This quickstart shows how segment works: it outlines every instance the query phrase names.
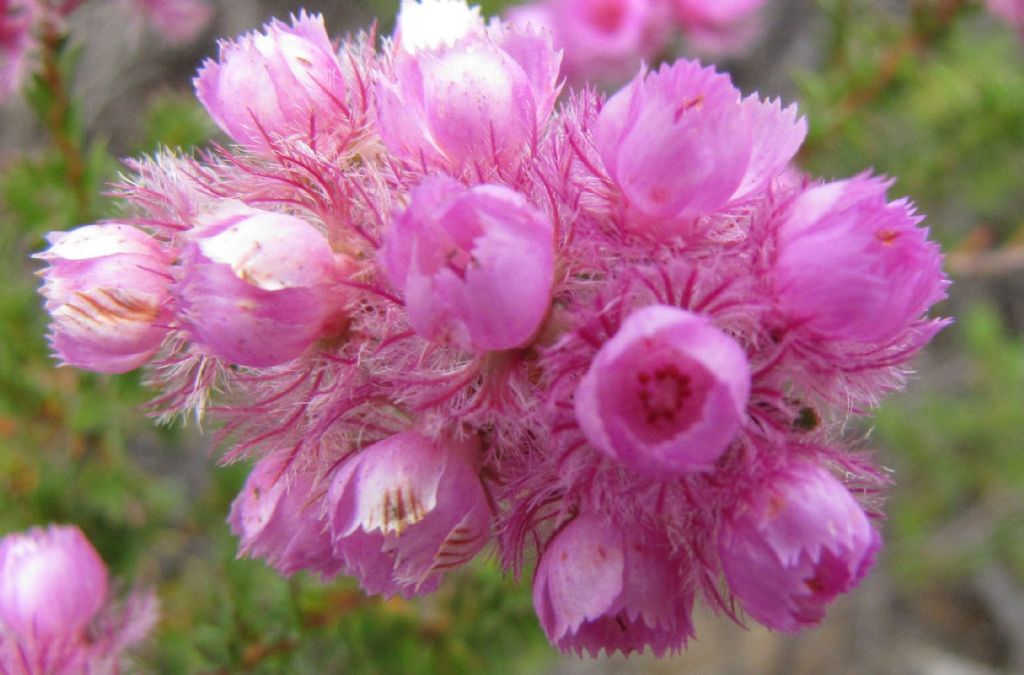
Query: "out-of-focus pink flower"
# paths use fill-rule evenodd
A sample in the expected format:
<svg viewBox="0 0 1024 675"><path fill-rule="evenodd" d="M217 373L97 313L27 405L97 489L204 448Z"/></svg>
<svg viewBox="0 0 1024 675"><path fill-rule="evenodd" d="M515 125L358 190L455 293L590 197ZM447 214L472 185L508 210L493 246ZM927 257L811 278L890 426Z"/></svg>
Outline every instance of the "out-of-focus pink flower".
<svg viewBox="0 0 1024 675"><path fill-rule="evenodd" d="M363 449L343 463L332 481L328 495L328 510L336 553L345 560L348 572L358 577L366 593L410 596L429 593L436 589L444 572L468 562L488 541L490 509L476 468L478 445L463 441L435 442L415 432L404 432L390 437Z"/></svg>
<svg viewBox="0 0 1024 675"><path fill-rule="evenodd" d="M27 71L29 53L33 46L32 29L34 17L40 12L32 0L0 0L0 104L20 88Z"/></svg>
<svg viewBox="0 0 1024 675"><path fill-rule="evenodd" d="M1007 21L1016 29L1024 40L1024 0L986 0L986 5L991 12Z"/></svg>
<svg viewBox="0 0 1024 675"><path fill-rule="evenodd" d="M171 281L169 269L169 254L155 239L131 225L111 223L85 226L66 233L57 232L49 234L50 248L37 256L51 264L43 273L44 282L41 292L46 300L46 308L52 317L50 340L55 353L67 364L99 372L114 373L126 372L141 365L159 348L168 332L168 324L171 318L169 288Z"/></svg>
<svg viewBox="0 0 1024 675"><path fill-rule="evenodd" d="M720 555L729 586L745 611L767 627L788 632L819 622L825 615L826 607L838 595L852 590L870 569L881 542L880 536L846 488L825 469L799 462L769 478L747 495L732 513L726 515L719 542Z"/></svg>
<svg viewBox="0 0 1024 675"><path fill-rule="evenodd" d="M915 215L912 205L904 199L886 204L885 193L891 182L877 177L862 176L811 188L794 201L778 232L778 258L775 272L779 304L811 330L824 337L857 342L881 342L890 339L921 317L927 308L945 296L946 281L942 270L939 246L927 239L928 230L917 226L923 218Z"/></svg>
<svg viewBox="0 0 1024 675"><path fill-rule="evenodd" d="M196 230L184 257L184 274L178 289L183 321L193 339L226 361L245 366L266 367L283 363L299 356L318 339L341 327L347 295L337 284L343 272L324 235L317 228L299 217L232 204L207 217L207 223Z"/></svg>
<svg viewBox="0 0 1024 675"><path fill-rule="evenodd" d="M404 291L409 318L418 333L430 340L449 340L466 348L484 351L523 347L537 331L549 308L554 271L553 228L551 221L516 192L501 185L486 184L468 188L446 176L427 177L412 193L409 208L396 218L386 237L385 265L392 282Z"/></svg>
<svg viewBox="0 0 1024 675"><path fill-rule="evenodd" d="M136 8L152 26L159 35L174 43L185 43L197 37L209 23L213 16L213 7L205 0L131 0Z"/></svg>
<svg viewBox="0 0 1024 675"><path fill-rule="evenodd" d="M108 604L108 573L102 560L78 527L51 525L8 535L0 539L0 672L16 675L98 673L117 672L117 664L123 651L144 638L157 620L156 599L151 592L134 592L121 604Z"/></svg>
<svg viewBox="0 0 1024 675"><path fill-rule="evenodd" d="M458 23L456 32L426 32L411 39L408 27L399 34L392 79L380 80L377 87L377 120L382 140L390 151L412 163L438 165L456 173L474 166L516 167L520 157L536 140L538 130L550 114L556 97L559 60L548 35L529 31L517 31L498 24L484 31L468 19ZM412 22L399 18L399 28ZM402 12L408 12L413 3L405 3ZM468 33L451 41L465 29Z"/></svg>
<svg viewBox="0 0 1024 675"><path fill-rule="evenodd" d="M257 463L248 478L243 489L233 503L228 521L234 534L240 538L240 554L263 559L283 574L289 575L303 569L316 572L325 577L332 577L341 570L341 561L335 558L330 537L320 501L315 498L313 477L308 473L286 472L286 463L283 457L272 455Z"/></svg>
<svg viewBox="0 0 1024 675"><path fill-rule="evenodd" d="M687 29L723 29L742 21L749 17L765 4L766 0L672 0L672 5L677 19L682 26Z"/></svg>
<svg viewBox="0 0 1024 675"><path fill-rule="evenodd" d="M621 81L635 72L642 59L651 57L664 45L670 25L660 3L649 0L551 0L547 2L515 7L509 13L509 20L515 25L547 29L553 33L555 47L563 50L562 72L570 79L579 81L614 82Z"/></svg>
<svg viewBox="0 0 1024 675"><path fill-rule="evenodd" d="M575 416L587 439L600 450L634 471L657 478L711 469L716 459L725 451L743 422L750 389L750 373L744 349L703 317L675 307L656 305L639 309L628 316L612 339L601 347L578 386L575 395Z"/></svg>
<svg viewBox="0 0 1024 675"><path fill-rule="evenodd" d="M587 652L596 657L603 647L607 654L641 652L649 645L656 656L679 650L693 634L691 619L693 592L682 585L679 560L672 560L667 542L655 533L635 528L623 529L592 514L581 514L555 535L544 551L534 577L533 604L549 640L563 651Z"/></svg>
<svg viewBox="0 0 1024 675"><path fill-rule="evenodd" d="M206 60L194 81L198 97L218 125L236 142L256 152L272 151L278 139L298 137L309 143L322 143L333 134L345 135L349 123L345 107L346 84L337 55L327 35L322 16L302 14L292 19L292 26L274 20L266 25L263 33L256 32L242 36L233 42L221 42L219 61Z"/></svg>
<svg viewBox="0 0 1024 675"><path fill-rule="evenodd" d="M0 623L26 639L34 638L44 641L80 634L106 603L108 579L105 565L96 551L78 528L70 526L51 526L46 529L34 529L27 532L9 535L0 540Z"/></svg>

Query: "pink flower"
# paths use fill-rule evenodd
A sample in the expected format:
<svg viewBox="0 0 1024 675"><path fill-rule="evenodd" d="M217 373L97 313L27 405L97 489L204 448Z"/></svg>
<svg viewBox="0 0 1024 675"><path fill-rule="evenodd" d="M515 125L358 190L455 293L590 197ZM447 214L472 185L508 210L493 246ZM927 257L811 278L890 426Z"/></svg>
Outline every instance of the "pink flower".
<svg viewBox="0 0 1024 675"><path fill-rule="evenodd" d="M32 33L33 20L39 12L33 0L0 0L0 104L20 88L28 69L28 56L34 44Z"/></svg>
<svg viewBox="0 0 1024 675"><path fill-rule="evenodd" d="M798 462L773 476L747 495L726 518L719 540L720 555L729 586L745 611L769 628L790 632L817 623L824 617L826 606L838 595L852 590L872 566L881 541L866 515L843 485L825 469Z"/></svg>
<svg viewBox="0 0 1024 675"><path fill-rule="evenodd" d="M49 235L50 248L37 256L51 264L43 273L44 282L41 291L52 319L50 339L54 352L67 364L100 372L117 373L129 371L141 365L159 348L168 332L168 323L171 317L169 287L171 279L168 265L170 254L154 239L137 228L123 224L112 223L84 226L67 233L54 232Z"/></svg>
<svg viewBox="0 0 1024 675"><path fill-rule="evenodd" d="M122 604L108 604L108 577L106 567L96 551L77 527L52 525L7 535L0 540L0 672L26 675L47 674L62 675L116 672L121 652L144 638L157 621L156 599L151 592L133 592Z"/></svg>
<svg viewBox="0 0 1024 675"><path fill-rule="evenodd" d="M547 2L514 8L508 16L514 25L544 27L553 33L556 47L564 51L563 72L571 79L603 82L620 81L635 72L642 59L653 56L663 45L668 35L668 23L660 10L662 4L648 0L551 0Z"/></svg>
<svg viewBox="0 0 1024 675"><path fill-rule="evenodd" d="M722 29L742 21L750 16L765 4L766 0L673 0L672 4L678 21L686 28L695 29Z"/></svg>
<svg viewBox="0 0 1024 675"><path fill-rule="evenodd" d="M366 447L342 464L329 489L328 506L336 553L345 560L348 572L358 577L366 593L411 596L433 592L438 586L443 572L468 562L486 543L489 531L490 509L476 467L478 448L474 443L453 441L444 444L433 441L415 432L404 432Z"/></svg>
<svg viewBox="0 0 1024 675"><path fill-rule="evenodd" d="M45 530L36 528L25 533L9 535L0 540L0 623L24 638L36 638L43 641L80 634L106 603L108 580L105 565L96 551L78 528L71 526L51 526Z"/></svg>
<svg viewBox="0 0 1024 675"><path fill-rule="evenodd" d="M258 462L249 476L242 491L233 502L228 520L232 533L240 538L240 554L263 559L283 574L288 575L303 569L317 572L325 577L332 577L341 570L341 562L334 557L330 536L320 502L316 497L313 475L301 472L286 473L286 465L283 457L272 455Z"/></svg>
<svg viewBox="0 0 1024 675"><path fill-rule="evenodd" d="M666 541L653 533L633 528L620 528L593 514L580 514L554 536L543 553L535 574L533 586L533 603L548 639L563 651L587 652L596 657L603 647L607 654L641 652L649 645L658 657L668 650L678 651L693 634L691 619L693 593L682 585L679 560L673 560Z"/></svg>
<svg viewBox="0 0 1024 675"><path fill-rule="evenodd" d="M523 347L537 331L549 308L554 271L553 224L521 195L504 186L489 184L467 188L449 177L428 177L412 191L409 208L395 219L386 236L384 262L392 282L403 290L410 320L417 333L430 340L450 340L466 348L484 351Z"/></svg>
<svg viewBox="0 0 1024 675"><path fill-rule="evenodd" d="M575 415L588 440L601 451L637 472L657 479L710 469L735 437L743 421L750 388L750 373L744 349L703 317L675 307L656 305L637 310L628 316L612 339L601 347L575 391Z"/></svg>
<svg viewBox="0 0 1024 675"><path fill-rule="evenodd" d="M538 130L550 115L557 93L559 57L551 45L550 37L529 31L519 32L497 25L484 32L462 24L458 26L472 31L449 45L450 34L417 38L416 44L424 47L410 52L397 50L392 78L377 82L377 121L382 140L390 152L412 163L443 167L456 174L473 166L515 167L523 154L536 143Z"/></svg>
<svg viewBox="0 0 1024 675"><path fill-rule="evenodd" d="M886 204L885 194L890 181L864 176L811 188L793 202L788 216L778 229L778 254L775 277L779 304L816 334L828 338L858 342L883 342L891 339L921 317L925 310L944 296L946 281L942 271L939 247L927 239L928 230L917 226L921 219L905 199Z"/></svg>
<svg viewBox="0 0 1024 675"><path fill-rule="evenodd" d="M208 216L206 225L196 230L184 258L184 273L179 289L182 318L192 338L217 356L234 364L265 368L297 358L317 340L340 328L348 295L337 284L342 271L326 239L316 227L296 216L253 209L235 204Z"/></svg>
<svg viewBox="0 0 1024 675"><path fill-rule="evenodd" d="M265 32L241 36L236 42L221 42L219 62L207 59L194 81L198 97L218 125L236 142L255 152L269 152L283 139L297 137L310 144L332 134L343 135L349 124L345 108L346 85L339 61L328 36L321 16L302 13L289 26L274 20L265 26Z"/></svg>
<svg viewBox="0 0 1024 675"><path fill-rule="evenodd" d="M595 143L606 168L641 227L648 227L646 221L670 221L708 214L763 185L784 167L796 152L807 130L802 120L796 120L795 109L782 110L753 97L744 102L728 77L695 62L679 61L654 73L640 73L631 83L609 99L600 112L595 133Z"/></svg>
<svg viewBox="0 0 1024 675"><path fill-rule="evenodd" d="M213 16L213 7L204 0L132 0L136 7L159 34L171 42L180 43L191 41L208 25Z"/></svg>

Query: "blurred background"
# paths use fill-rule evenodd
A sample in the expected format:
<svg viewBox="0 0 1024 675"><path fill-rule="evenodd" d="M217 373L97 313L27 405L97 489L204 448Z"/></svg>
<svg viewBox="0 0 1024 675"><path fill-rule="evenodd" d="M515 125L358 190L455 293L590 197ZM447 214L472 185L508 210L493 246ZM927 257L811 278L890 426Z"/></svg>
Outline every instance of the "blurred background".
<svg viewBox="0 0 1024 675"><path fill-rule="evenodd" d="M1024 672L1024 45L1018 32L979 3L942 0L768 0L757 37L739 54L714 57L744 90L798 102L811 127L799 164L822 178L842 178L870 168L897 178L889 196L912 197L947 253L947 270L955 283L936 313L957 319L916 362L908 391L892 396L868 423L848 429L893 472L882 561L856 592L837 601L823 625L791 638L737 625L699 609L696 643L673 659L579 659L560 656L548 646L533 615L528 580L505 579L492 559L480 559L433 596L415 601L367 599L349 580L325 584L302 574L284 580L259 561L235 560L235 542L223 520L249 469L244 464L218 468L210 436L190 426L156 427L141 410L149 395L136 374L113 377L55 368L44 341L45 324L30 255L44 248L43 233L99 220L117 212L102 186L117 175L120 159L167 146L189 151L217 134L192 95L191 79L202 58L215 55L217 37L231 37L303 7L324 13L333 36L379 21L379 32L390 34L397 1L220 0L203 32L187 42L170 42L140 20L126 2L87 2L70 17L69 40L54 51L54 65L71 95L63 102L38 85L0 107L0 535L49 521L79 524L117 576L158 590L164 612L157 631L133 663L140 673L515 673L868 674L977 675ZM504 11L500 0L487 0L485 14Z"/></svg>

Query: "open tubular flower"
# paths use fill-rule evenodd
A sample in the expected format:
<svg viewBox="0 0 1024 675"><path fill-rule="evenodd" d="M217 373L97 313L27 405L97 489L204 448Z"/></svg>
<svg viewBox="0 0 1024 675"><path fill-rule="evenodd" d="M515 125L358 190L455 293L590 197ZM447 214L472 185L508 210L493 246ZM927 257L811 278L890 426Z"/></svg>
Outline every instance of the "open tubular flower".
<svg viewBox="0 0 1024 675"><path fill-rule="evenodd" d="M99 372L118 373L132 370L146 361L157 351L167 334L171 318L169 254L152 236L130 225L111 223L84 226L67 233L53 233L49 236L50 248L37 256L50 264L42 273L44 283L41 291L46 300L46 307L52 318L50 340L55 353L67 364Z"/></svg>
<svg viewBox="0 0 1024 675"><path fill-rule="evenodd" d="M431 592L437 588L442 574L469 561L485 545L489 532L490 509L476 468L474 454L479 450L470 442L451 441L443 445L413 431L395 435L361 450L342 465L332 480L327 499L335 551L346 563L348 572L358 577L367 593L412 596Z"/></svg>
<svg viewBox="0 0 1024 675"><path fill-rule="evenodd" d="M636 471L656 477L711 469L716 459L724 452L742 424L750 388L750 371L743 348L703 318L679 308L655 305L640 309L629 315L614 337L601 348L577 388L575 399L576 418L589 441L598 449Z"/></svg>
<svg viewBox="0 0 1024 675"><path fill-rule="evenodd" d="M846 488L825 469L800 463L784 469L751 492L726 520L719 540L719 549L726 578L732 591L742 606L753 618L773 629L794 632L804 626L816 624L824 617L826 607L837 596L854 588L871 567L881 542L879 534Z"/></svg>
<svg viewBox="0 0 1024 675"><path fill-rule="evenodd" d="M677 561L672 560L666 543L655 534L619 527L594 514L581 514L556 534L546 548L535 573L533 588L533 602L542 625L550 641L564 651L586 652L595 657L603 647L609 654L619 649L625 654L650 646L656 655L679 650L693 634L691 619L693 592L681 586Z"/></svg>
<svg viewBox="0 0 1024 675"><path fill-rule="evenodd" d="M479 185L468 189L450 178L440 176L427 178L412 193L409 208L395 219L387 235L385 261L391 280L403 291L411 322L418 333L429 340L450 340L464 347L484 351L522 347L537 330L548 310L554 271L553 232L551 221L519 194L501 185Z"/></svg>

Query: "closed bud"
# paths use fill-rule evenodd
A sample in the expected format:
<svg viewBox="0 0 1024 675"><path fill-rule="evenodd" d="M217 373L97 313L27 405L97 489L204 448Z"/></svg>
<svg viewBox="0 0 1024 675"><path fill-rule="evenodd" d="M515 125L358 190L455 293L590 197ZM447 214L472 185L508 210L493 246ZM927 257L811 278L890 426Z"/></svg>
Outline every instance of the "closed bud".
<svg viewBox="0 0 1024 675"><path fill-rule="evenodd" d="M140 366L157 351L169 331L168 324L171 319L169 253L154 238L129 225L112 223L84 226L66 233L57 232L49 234L50 248L36 256L51 264L42 274L44 281L41 291L51 318L50 341L56 355L69 365L105 373L125 372Z"/></svg>
<svg viewBox="0 0 1024 675"><path fill-rule="evenodd" d="M880 536L846 488L826 470L809 464L795 464L766 479L762 485L744 496L733 512L726 515L719 541L719 552L730 589L746 612L769 628L789 632L817 623L824 617L827 606L840 594L852 590L871 567L880 544Z"/></svg>
<svg viewBox="0 0 1024 675"><path fill-rule="evenodd" d="M224 361L251 367L268 367L290 361L341 325L346 293L336 285L343 271L323 234L313 225L295 216L231 205L207 217L208 222L196 230L184 257L184 272L179 289L184 323L193 339Z"/></svg>

